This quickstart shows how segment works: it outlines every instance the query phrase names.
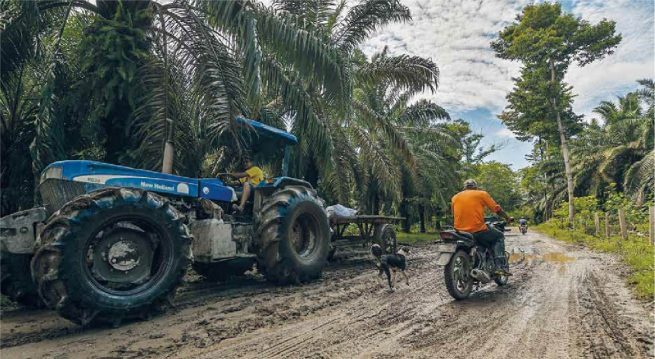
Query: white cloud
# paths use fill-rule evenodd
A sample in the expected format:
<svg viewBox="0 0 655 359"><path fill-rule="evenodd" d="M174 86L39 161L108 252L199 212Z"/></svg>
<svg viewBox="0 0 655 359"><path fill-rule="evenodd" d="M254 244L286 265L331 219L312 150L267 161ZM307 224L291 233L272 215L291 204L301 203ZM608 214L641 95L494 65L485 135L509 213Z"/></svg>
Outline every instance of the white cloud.
<svg viewBox="0 0 655 359"><path fill-rule="evenodd" d="M486 108L495 114L501 112L506 103L505 96L513 85L511 77L518 75L520 64L496 58L489 45L501 29L515 19L516 15L531 0L495 0L455 2L439 0L408 0L404 2L411 10L414 21L404 24L394 24L386 27L375 35L362 47L369 56L387 46L393 54L404 53L432 58L440 68L440 86L436 95L429 95L448 110L458 112L480 108ZM617 31L623 34L623 40L613 55L583 68L572 66L566 79L572 85L577 96L574 105L574 111L587 115L599 101L613 98L636 86L636 79L654 77L653 48L653 9L652 0L641 1L623 0L606 1L602 0L575 0L566 4L577 15L594 23L605 17L617 21Z"/></svg>
<svg viewBox="0 0 655 359"><path fill-rule="evenodd" d="M436 101L450 110L463 111L475 108L488 108L493 112L499 112L504 106L506 93L512 88L511 76L518 73L519 64L496 58L490 47L490 43L500 30L515 18L516 14L529 0L504 1L496 0L453 2L434 0L405 1L412 13L414 21L404 24L394 24L386 27L365 44L364 51L369 55L381 50L386 44L393 54L405 53L432 58L440 68L440 85L436 95Z"/></svg>
<svg viewBox="0 0 655 359"><path fill-rule="evenodd" d="M507 128L502 128L494 133L495 135L495 136L503 138L514 138L515 136L513 132Z"/></svg>
<svg viewBox="0 0 655 359"><path fill-rule="evenodd" d="M601 60L581 68L573 65L565 79L572 85L577 96L574 102L574 111L584 115L589 121L591 111L601 100L613 100L617 96L622 95L638 86L636 80L644 78L655 78L654 50L655 42L654 12L652 0L645 1L623 0L608 1L596 0L584 0L574 2L573 9L574 14L594 23L606 18L616 21L617 31L622 34L623 38L613 54Z"/></svg>

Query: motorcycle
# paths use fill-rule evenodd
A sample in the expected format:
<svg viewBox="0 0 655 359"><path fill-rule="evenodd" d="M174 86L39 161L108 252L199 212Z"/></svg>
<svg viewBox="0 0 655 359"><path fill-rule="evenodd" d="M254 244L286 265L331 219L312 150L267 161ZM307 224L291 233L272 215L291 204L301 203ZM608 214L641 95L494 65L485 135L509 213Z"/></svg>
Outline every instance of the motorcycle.
<svg viewBox="0 0 655 359"><path fill-rule="evenodd" d="M445 284L450 295L458 301L469 297L474 288L479 289L480 285L493 281L499 286L507 285L508 276L496 274L494 258L492 249L478 244L471 233L453 230L440 231L441 242L437 244L437 250L439 254L436 265L444 267ZM492 226L501 232L505 232L506 221L492 221L487 222L487 226ZM505 252L506 260L509 261L509 254Z"/></svg>
<svg viewBox="0 0 655 359"><path fill-rule="evenodd" d="M524 235L527 233L527 224L521 224L519 227L521 234Z"/></svg>

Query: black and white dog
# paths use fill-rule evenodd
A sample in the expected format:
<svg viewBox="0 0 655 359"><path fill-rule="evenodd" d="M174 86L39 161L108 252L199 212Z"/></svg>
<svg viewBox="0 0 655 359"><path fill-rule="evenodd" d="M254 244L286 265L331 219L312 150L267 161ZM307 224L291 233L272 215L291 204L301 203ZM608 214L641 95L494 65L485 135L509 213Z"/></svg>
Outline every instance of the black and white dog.
<svg viewBox="0 0 655 359"><path fill-rule="evenodd" d="M382 248L377 244L373 244L371 247L371 253L375 259L376 265L379 269L378 278L381 278L383 273L386 274L389 287L392 292L394 289L396 271L400 271L405 279L408 286L409 286L409 280L405 271L407 267L407 257L409 250L405 247L401 247L396 254L383 254Z"/></svg>

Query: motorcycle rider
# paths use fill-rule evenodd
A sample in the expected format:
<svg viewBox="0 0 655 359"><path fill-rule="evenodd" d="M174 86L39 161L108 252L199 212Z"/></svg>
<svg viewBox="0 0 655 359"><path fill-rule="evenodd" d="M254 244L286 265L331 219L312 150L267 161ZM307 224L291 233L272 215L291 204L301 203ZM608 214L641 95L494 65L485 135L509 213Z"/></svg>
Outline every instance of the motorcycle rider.
<svg viewBox="0 0 655 359"><path fill-rule="evenodd" d="M522 217L518 220L519 224L520 227L526 226L525 227L527 231L527 219L526 219Z"/></svg>
<svg viewBox="0 0 655 359"><path fill-rule="evenodd" d="M454 218L454 228L459 231L463 231L471 233L477 242L492 249L495 257L496 273L500 275L510 275L509 268L505 255L505 250L504 237L503 233L492 227L485 224L484 215L485 208L489 209L493 212L504 218L508 223L512 222L513 218L509 217L487 192L478 188L477 182L473 179L469 179L464 182L464 190L456 194L451 201L451 205Z"/></svg>

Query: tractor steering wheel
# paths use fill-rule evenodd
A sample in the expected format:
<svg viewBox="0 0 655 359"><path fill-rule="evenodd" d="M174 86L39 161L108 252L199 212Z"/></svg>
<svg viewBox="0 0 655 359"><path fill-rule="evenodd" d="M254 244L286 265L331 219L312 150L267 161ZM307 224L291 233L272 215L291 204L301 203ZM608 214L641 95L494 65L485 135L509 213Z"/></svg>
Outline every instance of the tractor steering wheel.
<svg viewBox="0 0 655 359"><path fill-rule="evenodd" d="M239 187L243 184L237 179L231 176L227 173L220 173L216 176L226 185L232 187Z"/></svg>

